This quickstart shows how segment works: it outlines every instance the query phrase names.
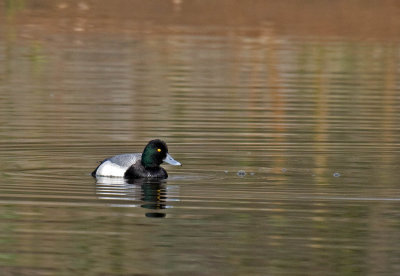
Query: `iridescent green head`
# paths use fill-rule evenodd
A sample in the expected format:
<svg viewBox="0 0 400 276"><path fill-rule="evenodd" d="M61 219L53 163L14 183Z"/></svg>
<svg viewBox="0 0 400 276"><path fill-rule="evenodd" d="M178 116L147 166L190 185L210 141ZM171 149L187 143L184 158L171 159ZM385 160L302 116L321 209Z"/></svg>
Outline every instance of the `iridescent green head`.
<svg viewBox="0 0 400 276"><path fill-rule="evenodd" d="M151 140L146 146L143 151L142 155L141 160L142 165L146 168L155 168L157 167L164 162L168 163L172 165L180 165L182 164L175 160L168 154L168 149L166 143L158 139L154 139L156 140Z"/></svg>

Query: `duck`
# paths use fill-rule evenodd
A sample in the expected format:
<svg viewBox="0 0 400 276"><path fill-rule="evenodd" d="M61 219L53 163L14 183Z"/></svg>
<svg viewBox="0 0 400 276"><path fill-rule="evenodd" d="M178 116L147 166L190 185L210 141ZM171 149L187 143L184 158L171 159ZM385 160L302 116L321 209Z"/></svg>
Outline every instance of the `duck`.
<svg viewBox="0 0 400 276"><path fill-rule="evenodd" d="M142 153L128 153L116 155L103 160L91 174L94 177L123 177L127 179L153 178L156 179L164 179L168 178L168 174L166 170L160 166L163 162L177 166L181 166L181 163L175 160L168 152L168 148L165 142L159 139L155 139L148 142Z"/></svg>

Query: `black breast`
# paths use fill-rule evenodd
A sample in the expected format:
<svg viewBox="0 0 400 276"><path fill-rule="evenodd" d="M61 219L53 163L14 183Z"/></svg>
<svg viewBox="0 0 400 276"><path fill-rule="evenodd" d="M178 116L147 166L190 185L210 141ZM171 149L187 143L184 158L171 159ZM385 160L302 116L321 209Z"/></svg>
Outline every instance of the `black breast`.
<svg viewBox="0 0 400 276"><path fill-rule="evenodd" d="M125 172L124 177L129 179L146 178L153 178L164 179L168 177L166 170L159 166L154 168L146 168L141 164L138 162L140 164L135 164L128 168L129 169Z"/></svg>

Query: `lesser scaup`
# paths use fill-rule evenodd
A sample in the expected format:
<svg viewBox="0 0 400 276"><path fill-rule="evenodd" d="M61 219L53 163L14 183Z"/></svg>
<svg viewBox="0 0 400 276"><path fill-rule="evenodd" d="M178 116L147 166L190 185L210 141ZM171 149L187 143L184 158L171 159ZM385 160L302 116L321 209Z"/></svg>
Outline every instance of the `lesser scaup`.
<svg viewBox="0 0 400 276"><path fill-rule="evenodd" d="M117 155L103 160L97 168L92 172L92 176L124 177L129 179L146 178L154 178L163 179L168 177L166 170L159 166L164 162L174 165L181 165L181 163L175 160L169 155L166 143L158 139L150 141L143 150L143 153L130 153Z"/></svg>

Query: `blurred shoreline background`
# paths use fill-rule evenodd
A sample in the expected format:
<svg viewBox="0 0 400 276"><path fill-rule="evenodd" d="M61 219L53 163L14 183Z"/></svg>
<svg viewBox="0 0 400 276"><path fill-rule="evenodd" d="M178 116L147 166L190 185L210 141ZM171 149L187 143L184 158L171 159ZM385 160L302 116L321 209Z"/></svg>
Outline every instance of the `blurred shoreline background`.
<svg viewBox="0 0 400 276"><path fill-rule="evenodd" d="M14 26L17 34L26 37L45 38L47 34L64 32L115 33L145 32L149 31L160 32L205 32L209 34L215 32L229 34L233 31L243 32L250 36L256 36L268 29L269 35L282 36L307 37L326 39L335 39L335 37L345 37L352 40L398 41L400 36L400 2L393 0L371 1L352 0L324 1L310 0L305 1L297 0L272 1L268 0L251 0L247 1L233 0L222 0L218 1L208 0L178 0L166 1L162 0L142 1L135 0L97 1L8 0L0 2L1 25L6 26Z"/></svg>

